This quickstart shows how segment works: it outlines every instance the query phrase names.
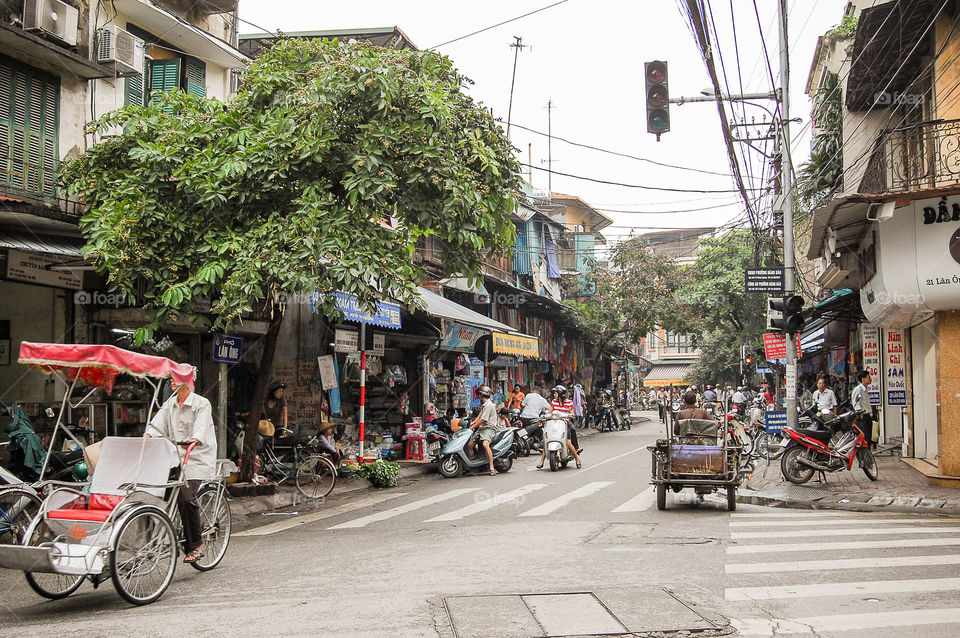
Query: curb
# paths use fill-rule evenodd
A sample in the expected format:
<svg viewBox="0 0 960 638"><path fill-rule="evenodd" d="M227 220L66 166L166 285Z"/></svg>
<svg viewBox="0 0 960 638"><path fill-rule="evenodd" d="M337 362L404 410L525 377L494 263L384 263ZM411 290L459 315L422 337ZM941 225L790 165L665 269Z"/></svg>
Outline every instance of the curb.
<svg viewBox="0 0 960 638"><path fill-rule="evenodd" d="M872 505L864 503L839 503L816 501L791 500L764 496L756 494L745 494L739 489L735 500L739 503L779 508L814 510L841 510L863 512L883 512L954 516L960 515L960 507L946 507L940 508L891 505Z"/></svg>

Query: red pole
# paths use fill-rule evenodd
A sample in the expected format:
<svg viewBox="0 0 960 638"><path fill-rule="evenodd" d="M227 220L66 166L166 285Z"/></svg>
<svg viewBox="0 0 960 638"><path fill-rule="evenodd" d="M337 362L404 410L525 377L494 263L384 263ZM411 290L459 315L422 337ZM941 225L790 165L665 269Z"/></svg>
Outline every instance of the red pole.
<svg viewBox="0 0 960 638"><path fill-rule="evenodd" d="M360 361L360 391L359 414L359 442L360 462L363 463L363 453L365 430L365 388L366 366L365 333L365 324L361 324L359 337L360 341L359 345L361 354Z"/></svg>

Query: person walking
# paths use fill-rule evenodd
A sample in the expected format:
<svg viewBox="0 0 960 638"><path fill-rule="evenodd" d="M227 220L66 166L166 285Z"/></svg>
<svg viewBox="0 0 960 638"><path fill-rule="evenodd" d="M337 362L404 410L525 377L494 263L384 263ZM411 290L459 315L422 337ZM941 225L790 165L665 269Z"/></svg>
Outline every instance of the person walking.
<svg viewBox="0 0 960 638"><path fill-rule="evenodd" d="M214 478L216 473L217 442L210 401L193 391L192 383L188 384L171 380L172 397L168 398L146 428L145 436L166 438L174 442L181 441L183 449L196 442L188 462L183 468L183 476L185 483L178 492L177 505L184 528L184 563L193 563L203 556L202 545L200 509L197 500L197 489L203 480ZM182 462L185 451L180 451Z"/></svg>
<svg viewBox="0 0 960 638"><path fill-rule="evenodd" d="M862 370L858 375L859 383L854 389L851 394L851 401L852 409L858 413L853 423L860 429L871 448L875 448L875 442L873 441L872 414L872 407L869 400L869 393L868 388L872 381L871 375L866 370Z"/></svg>

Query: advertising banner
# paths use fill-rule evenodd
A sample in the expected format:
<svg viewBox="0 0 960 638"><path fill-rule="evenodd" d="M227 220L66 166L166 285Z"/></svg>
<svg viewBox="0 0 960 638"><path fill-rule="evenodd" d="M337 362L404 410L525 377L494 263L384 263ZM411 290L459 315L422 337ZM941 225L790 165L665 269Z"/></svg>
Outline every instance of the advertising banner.
<svg viewBox="0 0 960 638"><path fill-rule="evenodd" d="M880 372L880 332L878 327L861 325L861 341L863 364L863 369L871 375L871 383L868 389L869 400L871 405L880 405L881 401Z"/></svg>
<svg viewBox="0 0 960 638"><path fill-rule="evenodd" d="M473 352L474 345L478 338L487 332L479 328L462 324L455 322L445 322L443 336L441 342L440 349L445 350L463 352Z"/></svg>
<svg viewBox="0 0 960 638"><path fill-rule="evenodd" d="M885 343L885 369L886 391L886 402L888 406L906 406L906 386L905 369L904 332L900 330L887 329Z"/></svg>

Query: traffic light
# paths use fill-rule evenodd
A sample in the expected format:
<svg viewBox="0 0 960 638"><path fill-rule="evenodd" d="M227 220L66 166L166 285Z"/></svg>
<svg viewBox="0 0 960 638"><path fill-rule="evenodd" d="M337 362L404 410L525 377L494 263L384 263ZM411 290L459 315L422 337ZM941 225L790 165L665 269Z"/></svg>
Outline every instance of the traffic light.
<svg viewBox="0 0 960 638"><path fill-rule="evenodd" d="M745 367L752 365L754 360L753 355L749 354L747 354L744 358L743 362Z"/></svg>
<svg viewBox="0 0 960 638"><path fill-rule="evenodd" d="M767 312L767 326L769 330L781 331L790 334L795 334L801 332L805 324L805 320L802 315L802 311L805 301L800 295L792 295L781 298L769 298Z"/></svg>
<svg viewBox="0 0 960 638"><path fill-rule="evenodd" d="M646 108L647 116L647 131L656 134L659 142L660 135L670 130L668 87L668 70L666 61L654 61L645 63Z"/></svg>

